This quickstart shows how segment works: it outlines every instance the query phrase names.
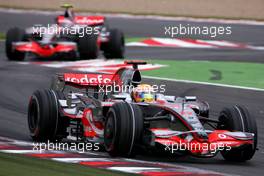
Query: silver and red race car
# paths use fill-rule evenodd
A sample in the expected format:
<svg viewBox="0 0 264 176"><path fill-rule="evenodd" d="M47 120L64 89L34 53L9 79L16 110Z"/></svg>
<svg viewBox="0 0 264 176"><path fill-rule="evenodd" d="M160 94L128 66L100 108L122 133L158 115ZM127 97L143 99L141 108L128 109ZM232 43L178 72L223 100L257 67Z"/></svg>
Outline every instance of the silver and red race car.
<svg viewBox="0 0 264 176"><path fill-rule="evenodd" d="M257 144L257 131L256 122L245 107L236 105L232 107L225 108L220 112L218 120L209 118L209 106L207 102L201 101L193 96L180 97L168 96L159 93L155 93L155 99L150 102L136 102L131 95L131 92L123 91L114 91L113 86L132 86L137 87L141 82L141 75L138 69L138 64L145 64L145 62L133 61L127 61L127 67L119 68L114 74L74 73L67 73L56 75L52 84L52 88L48 90L38 90L34 92L29 101L28 116L28 123L31 137L36 141L59 140L69 137L74 137L77 141L81 141L95 143L100 143L111 156L131 157L140 152L140 150L153 151L157 150L181 154L187 154L199 157L214 157L219 151L226 160L241 161L251 160L255 152Z"/></svg>
<svg viewBox="0 0 264 176"><path fill-rule="evenodd" d="M99 50L103 51L103 55L107 58L123 58L125 49L124 44L124 36L121 30L110 28L104 16L75 16L71 10L72 6L67 4L62 7L66 8L64 15L57 16L55 24L44 26L39 25L23 30L17 27L9 29L6 35L6 54L9 60L16 60L23 61L27 55L37 56L39 58L57 58L56 56L67 59L74 59L79 57L81 59L93 59L97 57Z"/></svg>

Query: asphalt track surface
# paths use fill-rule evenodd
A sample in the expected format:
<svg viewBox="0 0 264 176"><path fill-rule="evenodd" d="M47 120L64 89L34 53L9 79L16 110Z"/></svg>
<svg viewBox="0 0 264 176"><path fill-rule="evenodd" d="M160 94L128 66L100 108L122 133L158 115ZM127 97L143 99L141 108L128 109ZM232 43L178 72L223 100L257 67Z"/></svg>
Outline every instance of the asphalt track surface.
<svg viewBox="0 0 264 176"><path fill-rule="evenodd" d="M258 127L259 137L258 150L251 161L244 163L238 163L226 162L220 155L215 158L207 159L188 157L183 157L177 158L173 157L149 156L141 155L136 158L141 159L155 161L164 161L173 164L178 164L232 174L245 175L262 175L264 164L264 141L263 137L264 130L263 125L264 107L263 102L264 92L202 85L165 81L159 81L146 79L147 82L158 84L166 84L166 93L172 95L180 96L189 95L195 95L201 99L210 102L212 118L216 118L220 110L225 106L229 106L233 104L242 104L247 106L252 116L256 118ZM0 42L0 124L0 135L22 140L31 141L28 133L27 122L27 108L28 100L33 91L37 89L49 88L51 76L58 72L63 72L64 70L42 67L35 65L22 65L15 62L8 62L5 55L3 42ZM214 59L216 55L220 60L228 56L233 60L242 60L262 62L261 58L264 59L264 53L253 51L233 51L219 50L211 51L179 49L174 50L170 49L150 49L128 48L127 53L128 57L147 58L182 59L180 56L188 55L187 59L196 59L197 51L199 57L205 60L210 59ZM133 19L111 18L109 20L112 25L121 28L129 36L156 36L160 37L163 35L158 28L164 24L179 23L171 21ZM53 20L53 16L25 14L17 14L0 12L0 31L5 32L9 27L16 26L25 27L35 23L48 23ZM256 45L262 45L264 41L264 26L233 25L237 32L230 38L225 38L225 40L244 42ZM167 57L162 57L162 53L164 53ZM206 23L205 25L211 25L211 23Z"/></svg>
<svg viewBox="0 0 264 176"><path fill-rule="evenodd" d="M210 27L214 26L218 27L221 26L225 27L230 26L232 31L232 35L219 35L214 38L210 38L210 36L190 35L180 36L182 35L176 36L180 38L182 37L195 39L196 38L219 40L225 40L259 46L264 46L264 26L247 25L237 24L232 25L207 22L205 23L180 21L164 20L142 19L127 19L115 17L108 17L108 20L111 27L122 29L127 37L170 37L165 34L165 27L182 25L186 26L203 27L203 26ZM140 58L184 60L212 60L235 61L263 62L264 50L251 50L229 49L206 49L166 48L152 48L132 47L128 47L126 53L127 57L132 58ZM35 24L52 24L57 14L51 14L53 13L46 14L26 13L22 15L18 13L8 13L4 11L0 11L0 32L6 32L11 27L16 27L24 28L29 27Z"/></svg>

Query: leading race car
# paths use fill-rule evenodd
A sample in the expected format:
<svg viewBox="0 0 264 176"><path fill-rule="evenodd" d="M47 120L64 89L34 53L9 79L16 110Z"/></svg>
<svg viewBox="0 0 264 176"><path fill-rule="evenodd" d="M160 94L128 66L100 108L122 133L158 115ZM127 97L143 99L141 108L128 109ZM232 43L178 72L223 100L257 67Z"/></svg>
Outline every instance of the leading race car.
<svg viewBox="0 0 264 176"><path fill-rule="evenodd" d="M242 161L250 160L254 155L257 145L257 131L256 122L245 107L236 105L228 108L225 108L220 112L218 120L209 118L209 106L207 102L201 101L193 96L180 97L168 96L154 92L152 86L141 83L141 76L138 68L138 64L145 64L145 62L129 61L127 65L133 65L133 68L124 67L118 70L113 74L75 73L67 73L56 75L52 84L52 88L48 90L38 90L34 92L30 99L28 111L28 123L31 137L36 141L59 140L72 136L78 141L82 141L102 144L107 152L112 156L132 157L141 150L153 150L168 151L173 153L188 154L199 157L213 157L220 151L225 160ZM120 89L120 85L123 88L132 86L133 90L127 89Z"/></svg>
<svg viewBox="0 0 264 176"><path fill-rule="evenodd" d="M67 4L63 6L66 9L64 15L59 15L56 19L56 24L50 25L46 27L42 26L34 26L25 30L16 27L9 29L6 35L6 54L9 60L16 60L20 61L24 60L27 54L33 55L39 58L57 58L56 56L67 59L75 59L76 57L82 59L93 59L97 57L99 50L102 50L105 57L108 58L124 58L124 35L119 29L110 28L104 16L75 16L71 9L71 5Z"/></svg>

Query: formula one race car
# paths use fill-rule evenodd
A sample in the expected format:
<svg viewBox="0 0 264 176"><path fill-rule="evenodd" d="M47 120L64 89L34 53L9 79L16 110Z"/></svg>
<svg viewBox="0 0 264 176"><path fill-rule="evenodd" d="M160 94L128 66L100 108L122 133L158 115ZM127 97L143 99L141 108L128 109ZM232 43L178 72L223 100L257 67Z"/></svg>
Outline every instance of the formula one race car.
<svg viewBox="0 0 264 176"><path fill-rule="evenodd" d="M78 141L82 141L102 144L107 152L112 156L132 157L141 150L160 150L166 152L176 152L182 154L188 154L199 157L213 157L220 151L225 160L242 161L250 160L255 152L257 144L257 131L256 122L245 107L237 105L229 108L224 108L220 113L218 120L209 118L209 106L207 102L199 101L195 96L178 97L165 95L151 91L146 91L141 87L149 87L149 85L141 84L141 76L137 66L140 64L145 64L145 62L133 61L127 61L127 67L121 68L113 74L73 73L56 74L50 90L38 90L34 92L30 99L28 111L28 123L31 137L36 141L59 140L69 137L74 138ZM130 92L129 89L120 89L120 87L134 87ZM129 68L128 65L133 65L133 68Z"/></svg>
<svg viewBox="0 0 264 176"><path fill-rule="evenodd" d="M61 15L56 18L56 24L50 25L48 27L40 26L34 26L25 30L20 29L16 27L8 30L6 37L6 54L9 60L24 60L28 52L40 58L47 58L59 56L68 59L75 59L77 56L81 59L93 59L97 57L99 49L103 51L104 56L107 58L124 58L124 35L119 29L110 29L104 16L75 16L70 9L72 6L67 4L63 6L66 10L64 15Z"/></svg>

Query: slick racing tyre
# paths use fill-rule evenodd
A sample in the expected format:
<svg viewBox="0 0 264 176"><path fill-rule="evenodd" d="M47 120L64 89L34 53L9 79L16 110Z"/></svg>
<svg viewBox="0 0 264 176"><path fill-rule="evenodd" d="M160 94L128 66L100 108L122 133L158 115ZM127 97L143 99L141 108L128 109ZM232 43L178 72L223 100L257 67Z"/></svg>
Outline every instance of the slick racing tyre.
<svg viewBox="0 0 264 176"><path fill-rule="evenodd" d="M123 33L120 30L116 29L110 29L110 33L109 40L104 49L104 55L107 59L118 58L124 58L125 46L124 47L125 42Z"/></svg>
<svg viewBox="0 0 264 176"><path fill-rule="evenodd" d="M130 104L125 102L121 102L115 104L109 109L106 120L104 132L104 143L106 151L112 156L115 157L115 156L130 157L134 156L136 153L137 146L141 143L143 130L143 117L142 112L139 106L134 104Z"/></svg>
<svg viewBox="0 0 264 176"><path fill-rule="evenodd" d="M226 151L228 150L221 151L222 156L227 160L234 161L243 161L250 160L253 156L255 152L257 145L257 128L255 119L251 116L250 115L247 109L243 106L234 106L230 108L224 108L220 113L219 119L219 123L217 128L222 130L237 131L245 132L254 133L254 143L252 147L252 145L244 146L240 148L231 148L233 149Z"/></svg>
<svg viewBox="0 0 264 176"><path fill-rule="evenodd" d="M53 140L51 141L59 140L64 137L65 134L66 136L67 121L62 118L59 113L58 99L64 99L63 95L59 94L52 90L38 90L33 93L33 94L30 99L29 105L28 108L28 123L30 134L33 140L36 141L42 141Z"/></svg>
<svg viewBox="0 0 264 176"><path fill-rule="evenodd" d="M84 34L84 36L83 37L79 37L78 42L78 48L79 54L81 59L93 59L97 58L98 53L97 36L98 35L90 34Z"/></svg>
<svg viewBox="0 0 264 176"><path fill-rule="evenodd" d="M17 28L12 28L10 29L9 29L6 35L6 39L5 43L6 49L6 55L9 60L14 61L12 60L17 60L21 61L24 60L25 56L25 53L14 50L13 51L12 44L13 42L17 42L22 41L25 39L25 31L21 29Z"/></svg>

